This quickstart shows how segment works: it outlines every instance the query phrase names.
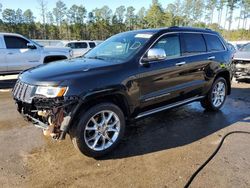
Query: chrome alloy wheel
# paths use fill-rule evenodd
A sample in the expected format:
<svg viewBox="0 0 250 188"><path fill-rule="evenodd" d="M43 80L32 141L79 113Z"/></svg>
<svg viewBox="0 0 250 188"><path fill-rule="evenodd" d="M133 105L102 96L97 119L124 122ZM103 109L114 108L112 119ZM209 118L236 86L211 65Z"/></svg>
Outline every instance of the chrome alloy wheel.
<svg viewBox="0 0 250 188"><path fill-rule="evenodd" d="M120 121L117 115L117 114L112 111L106 110L104 110L97 113L93 116L91 117L86 126L84 132L84 138L85 142L89 148L95 151L101 151L106 149L110 147L117 139L119 135L120 131Z"/></svg>
<svg viewBox="0 0 250 188"><path fill-rule="evenodd" d="M215 107L219 107L224 102L226 93L226 87L224 82L219 81L214 87L212 93L212 100L213 104Z"/></svg>

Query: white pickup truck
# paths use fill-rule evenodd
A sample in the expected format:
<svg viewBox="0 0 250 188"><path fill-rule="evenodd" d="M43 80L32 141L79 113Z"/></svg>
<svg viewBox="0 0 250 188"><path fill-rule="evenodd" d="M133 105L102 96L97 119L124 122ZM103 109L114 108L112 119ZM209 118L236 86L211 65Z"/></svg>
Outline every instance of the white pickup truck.
<svg viewBox="0 0 250 188"><path fill-rule="evenodd" d="M8 33L0 33L0 75L18 73L22 71L41 64L50 62L58 60L67 59L71 58L73 54L71 48L59 47L44 47L33 41L24 37L24 36L18 34Z"/></svg>

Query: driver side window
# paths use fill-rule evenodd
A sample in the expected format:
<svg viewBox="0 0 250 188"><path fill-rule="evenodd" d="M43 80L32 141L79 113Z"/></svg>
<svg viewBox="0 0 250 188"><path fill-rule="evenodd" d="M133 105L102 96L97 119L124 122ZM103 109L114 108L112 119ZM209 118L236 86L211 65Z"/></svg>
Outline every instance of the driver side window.
<svg viewBox="0 0 250 188"><path fill-rule="evenodd" d="M4 39L6 44L6 48L9 49L25 49L27 48L27 44L29 43L28 41L22 38L14 36L4 36Z"/></svg>
<svg viewBox="0 0 250 188"><path fill-rule="evenodd" d="M163 49L165 52L168 60L169 59L179 57L181 56L181 52L180 45L179 36L177 35L166 35L161 38L154 44L152 48Z"/></svg>

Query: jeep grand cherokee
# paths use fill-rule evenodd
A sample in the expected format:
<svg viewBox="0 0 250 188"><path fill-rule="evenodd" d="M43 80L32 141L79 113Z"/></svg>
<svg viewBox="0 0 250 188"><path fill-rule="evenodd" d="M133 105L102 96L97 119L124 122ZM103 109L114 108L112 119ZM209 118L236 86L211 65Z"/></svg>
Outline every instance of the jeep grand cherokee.
<svg viewBox="0 0 250 188"><path fill-rule="evenodd" d="M219 110L223 105L227 96L231 90L231 65L232 55L221 36L217 33L208 29L203 29L176 27L168 28L140 30L121 33L113 36L86 54L84 57L52 63L27 70L21 74L13 90L13 96L16 102L18 110L27 120L32 121L34 125L43 129L44 134L60 140L65 139L65 134L69 134L75 147L84 154L93 157L99 157L109 152L116 147L124 134L126 123L136 120L161 111L196 101L200 101L202 106L208 110Z"/></svg>

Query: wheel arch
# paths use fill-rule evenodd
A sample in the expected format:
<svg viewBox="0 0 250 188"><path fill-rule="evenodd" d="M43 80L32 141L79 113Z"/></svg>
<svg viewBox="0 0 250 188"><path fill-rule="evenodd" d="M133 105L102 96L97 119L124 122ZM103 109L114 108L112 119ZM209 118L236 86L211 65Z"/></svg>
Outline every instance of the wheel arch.
<svg viewBox="0 0 250 188"><path fill-rule="evenodd" d="M213 80L215 80L219 77L221 77L225 79L227 83L227 87L228 85L227 90L227 95L230 95L231 93L231 79L230 72L226 70L225 70L218 72L216 75L215 79Z"/></svg>
<svg viewBox="0 0 250 188"><path fill-rule="evenodd" d="M89 94L84 96L80 99L78 104L73 114L72 115L71 124L70 122L69 129L71 129L75 125L79 118L79 114L80 115L86 111L93 106L102 103L109 102L114 104L118 106L122 111L124 113L125 119L129 118L129 117L131 113L129 102L125 94L121 92L118 91L114 92L113 93L111 89L109 92L101 92Z"/></svg>

